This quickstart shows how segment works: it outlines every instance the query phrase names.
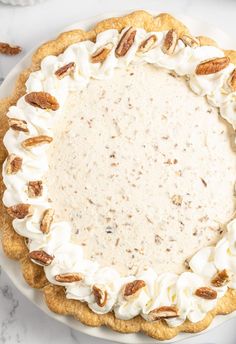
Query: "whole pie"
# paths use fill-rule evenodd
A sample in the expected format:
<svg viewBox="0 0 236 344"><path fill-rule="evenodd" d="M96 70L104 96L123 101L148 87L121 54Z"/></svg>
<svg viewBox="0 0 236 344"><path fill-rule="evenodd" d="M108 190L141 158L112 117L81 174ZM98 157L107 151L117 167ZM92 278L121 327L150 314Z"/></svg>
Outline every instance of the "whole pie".
<svg viewBox="0 0 236 344"><path fill-rule="evenodd" d="M138 11L123 17L108 19L99 23L89 32L78 30L63 33L55 40L42 45L33 56L32 66L20 75L13 96L0 102L1 127L0 131L3 142L0 158L3 163L1 188L3 203L1 210L2 245L6 255L20 261L24 277L32 287L42 289L49 308L57 313L71 315L88 325L95 326L105 325L124 333L141 331L157 339L170 339L181 331L196 332L206 329L216 314L225 314L236 310L236 246L235 189L236 163L235 152L236 102L236 52L221 50L215 42L206 37L194 37L184 25L168 14L160 14L156 18L143 11Z"/></svg>

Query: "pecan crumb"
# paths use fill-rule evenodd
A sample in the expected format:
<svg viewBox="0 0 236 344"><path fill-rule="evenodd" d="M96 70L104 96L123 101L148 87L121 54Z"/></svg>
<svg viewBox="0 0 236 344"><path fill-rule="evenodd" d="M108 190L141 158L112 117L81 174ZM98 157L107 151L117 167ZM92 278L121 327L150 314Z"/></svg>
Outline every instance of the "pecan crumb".
<svg viewBox="0 0 236 344"><path fill-rule="evenodd" d="M162 319L162 318L165 319L177 317L179 316L179 312L177 307L175 306L164 306L157 308L149 312L147 319L149 321L156 321Z"/></svg>
<svg viewBox="0 0 236 344"><path fill-rule="evenodd" d="M204 186L207 187L207 185L206 181L202 178L200 178Z"/></svg>
<svg viewBox="0 0 236 344"><path fill-rule="evenodd" d="M183 196L177 195L173 195L171 198L172 203L177 206L181 206L183 198L181 197Z"/></svg>

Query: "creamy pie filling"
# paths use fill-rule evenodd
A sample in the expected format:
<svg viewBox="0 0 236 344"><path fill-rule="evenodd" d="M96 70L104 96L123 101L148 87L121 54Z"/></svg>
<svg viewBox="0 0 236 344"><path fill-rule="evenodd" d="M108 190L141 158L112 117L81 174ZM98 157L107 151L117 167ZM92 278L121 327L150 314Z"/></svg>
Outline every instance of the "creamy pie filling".
<svg viewBox="0 0 236 344"><path fill-rule="evenodd" d="M85 257L99 263L103 266L114 266L123 276L137 273L150 266L159 273L169 271L179 273L185 270L184 261L202 247L216 243L220 238L224 230L224 226L233 216L235 208L234 189L236 162L233 141L233 130L218 114L217 109L210 106L204 97L197 96L188 87L185 80L168 71L145 64L133 64L126 68L115 70L113 78L108 80L92 80L84 90L71 93L68 98L61 117L57 121L54 134L54 140L49 151L49 167L46 178L50 200L56 212L55 221L65 220L71 222L74 230L74 240L83 246Z"/></svg>

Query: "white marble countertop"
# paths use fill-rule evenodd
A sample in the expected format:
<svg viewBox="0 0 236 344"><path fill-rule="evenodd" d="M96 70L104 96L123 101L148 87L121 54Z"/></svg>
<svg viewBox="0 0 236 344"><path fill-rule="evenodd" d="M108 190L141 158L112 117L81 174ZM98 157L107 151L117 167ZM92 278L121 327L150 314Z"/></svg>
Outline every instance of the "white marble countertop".
<svg viewBox="0 0 236 344"><path fill-rule="evenodd" d="M235 35L236 31L235 26L236 0L167 0L163 1L151 0L87 0L83 1L73 0L48 0L43 3L32 7L13 7L0 4L0 40L18 44L24 49L21 55L14 57L6 57L0 56L0 79L5 78L7 74L22 57L34 47L54 36L65 27L78 21L105 12L143 8L188 15L209 23L223 30L231 36ZM10 281L5 272L0 270L0 344L32 344L47 343L68 344L76 343L85 344L103 344L105 340L94 339L70 329L64 325L50 318L27 300ZM219 327L205 334L197 336L193 339L181 342L187 344L204 344L208 343L221 344L236 344L236 319L232 319Z"/></svg>

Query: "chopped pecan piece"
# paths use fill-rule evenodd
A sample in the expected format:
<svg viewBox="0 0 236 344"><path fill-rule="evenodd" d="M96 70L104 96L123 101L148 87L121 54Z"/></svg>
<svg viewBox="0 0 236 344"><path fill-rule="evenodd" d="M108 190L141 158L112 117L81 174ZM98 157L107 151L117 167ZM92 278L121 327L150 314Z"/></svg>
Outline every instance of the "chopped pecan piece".
<svg viewBox="0 0 236 344"><path fill-rule="evenodd" d="M193 47L197 47L200 46L200 41L195 37L187 35L183 35L180 39L181 39L183 43L187 46Z"/></svg>
<svg viewBox="0 0 236 344"><path fill-rule="evenodd" d="M164 306L157 308L149 312L147 319L149 321L156 321L162 319L167 319L177 317L179 316L178 308L175 306Z"/></svg>
<svg viewBox="0 0 236 344"><path fill-rule="evenodd" d="M150 36L140 44L137 52L140 54L146 53L147 52L152 49L157 41L157 39L156 35L152 35Z"/></svg>
<svg viewBox="0 0 236 344"><path fill-rule="evenodd" d="M195 296L196 295L199 297L203 298L207 300L212 300L217 298L217 292L213 289L209 287L200 287L202 288L198 288L195 292Z"/></svg>
<svg viewBox="0 0 236 344"><path fill-rule="evenodd" d="M170 55L172 55L174 53L178 40L178 36L177 32L173 29L172 29L168 31L165 37L162 48L163 53Z"/></svg>
<svg viewBox="0 0 236 344"><path fill-rule="evenodd" d="M125 285L123 295L124 293L124 297L127 298L131 297L138 294L135 294L140 291L142 291L140 290L146 286L146 283L142 280L134 280L134 281L129 283Z"/></svg>
<svg viewBox="0 0 236 344"><path fill-rule="evenodd" d="M12 129L16 131L27 132L29 132L27 125L27 122L24 120L22 120L14 118L10 118L8 119L9 127Z"/></svg>
<svg viewBox="0 0 236 344"><path fill-rule="evenodd" d="M46 209L43 214L43 215L40 226L40 230L45 234L49 233L52 222L53 221L54 211L53 209Z"/></svg>
<svg viewBox="0 0 236 344"><path fill-rule="evenodd" d="M38 197L40 197L42 195L43 187L42 181L38 180L40 181L30 181L28 184L28 193L29 197L33 198Z"/></svg>
<svg viewBox="0 0 236 344"><path fill-rule="evenodd" d="M113 44L111 43L109 43L102 47L101 47L94 52L91 56L91 61L92 63L96 63L103 62L107 57L111 51L113 47Z"/></svg>
<svg viewBox="0 0 236 344"><path fill-rule="evenodd" d="M7 43L3 42L0 42L0 54L11 55L15 55L19 54L22 50L23 49L19 46L11 45Z"/></svg>
<svg viewBox="0 0 236 344"><path fill-rule="evenodd" d="M115 53L116 57L121 57L125 56L131 47L134 42L136 34L136 30L132 27L130 27L122 36L116 48Z"/></svg>
<svg viewBox="0 0 236 344"><path fill-rule="evenodd" d="M182 196L178 195L173 195L171 198L172 203L177 206L181 206L182 202L183 198L182 200Z"/></svg>
<svg viewBox="0 0 236 344"><path fill-rule="evenodd" d="M66 283L78 282L82 280L83 280L83 275L80 273L62 273L64 274L59 274L55 276L55 279L57 282Z"/></svg>
<svg viewBox="0 0 236 344"><path fill-rule="evenodd" d="M31 259L37 263L41 265L46 266L50 265L54 258L54 257L45 252L46 251L40 250L34 250L36 251L31 251L29 254L30 259Z"/></svg>
<svg viewBox="0 0 236 344"><path fill-rule="evenodd" d="M65 77L66 76L70 75L74 72L75 68L75 62L71 62L63 66L56 70L55 74L58 79L61 79Z"/></svg>
<svg viewBox="0 0 236 344"><path fill-rule="evenodd" d="M107 292L105 288L101 285L93 285L92 289L95 299L96 303L101 307L105 306L105 305L107 301Z"/></svg>
<svg viewBox="0 0 236 344"><path fill-rule="evenodd" d="M22 165L22 158L19 157L14 154L10 154L7 159L6 162L6 173L10 175L11 174L15 174L21 169Z"/></svg>
<svg viewBox="0 0 236 344"><path fill-rule="evenodd" d="M207 60L202 62L197 66L195 71L197 75L207 75L216 73L224 69L229 65L230 61L229 57L220 57L218 58L209 59Z"/></svg>
<svg viewBox="0 0 236 344"><path fill-rule="evenodd" d="M232 73L230 77L228 82L230 87L234 93L235 91L236 93L236 68L235 68Z"/></svg>
<svg viewBox="0 0 236 344"><path fill-rule="evenodd" d="M46 92L32 92L25 95L25 101L31 105L42 109L47 109L55 111L59 109L59 104L54 96Z"/></svg>
<svg viewBox="0 0 236 344"><path fill-rule="evenodd" d="M40 145L44 144L48 144L52 142L53 138L45 135L39 135L41 136L37 136L29 138L25 140L21 143L22 147L26 149L29 148Z"/></svg>
<svg viewBox="0 0 236 344"><path fill-rule="evenodd" d="M7 208L7 211L10 216L14 218L21 219L26 218L24 217L30 216L33 214L33 210L32 205L28 204L21 203Z"/></svg>
<svg viewBox="0 0 236 344"><path fill-rule="evenodd" d="M218 271L214 277L212 278L211 283L214 287L221 287L226 285L230 280L230 276L229 272L225 269L224 270Z"/></svg>

